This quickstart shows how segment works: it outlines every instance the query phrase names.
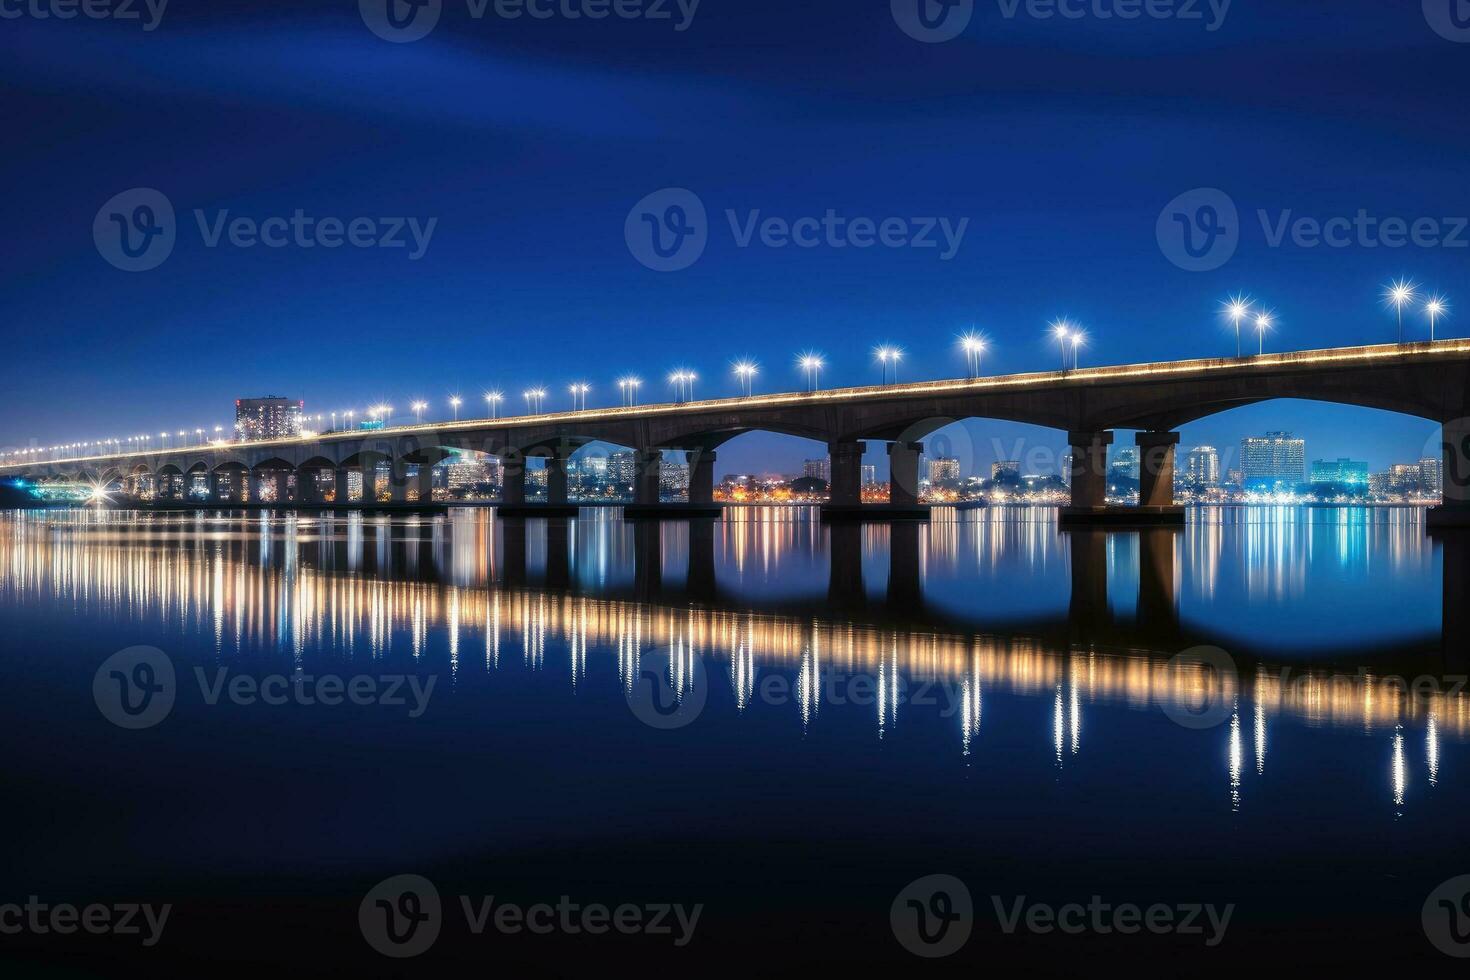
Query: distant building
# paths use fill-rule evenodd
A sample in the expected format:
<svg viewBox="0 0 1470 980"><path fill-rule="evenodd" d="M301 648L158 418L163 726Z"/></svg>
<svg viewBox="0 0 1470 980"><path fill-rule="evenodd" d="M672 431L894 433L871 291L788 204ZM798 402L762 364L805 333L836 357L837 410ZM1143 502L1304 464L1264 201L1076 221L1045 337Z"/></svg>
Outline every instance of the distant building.
<svg viewBox="0 0 1470 980"><path fill-rule="evenodd" d="M687 493L689 485L689 468L687 464L664 462L660 468L660 488L662 492L675 495Z"/></svg>
<svg viewBox="0 0 1470 980"><path fill-rule="evenodd" d="M830 482L831 468L829 456L820 458L805 460L803 466L803 477L821 480L825 482Z"/></svg>
<svg viewBox="0 0 1470 980"><path fill-rule="evenodd" d="M1333 460L1316 460L1311 463L1309 482L1316 484L1332 484L1367 488L1369 480L1369 468L1367 463L1344 458Z"/></svg>
<svg viewBox="0 0 1470 980"><path fill-rule="evenodd" d="M1388 474L1389 489L1391 493L1408 494L1416 492L1420 489L1422 481L1421 467L1417 464L1391 464Z"/></svg>
<svg viewBox="0 0 1470 980"><path fill-rule="evenodd" d="M1138 447L1123 447L1118 449L1110 466L1110 475L1115 478L1126 478L1136 480L1140 479L1140 459Z"/></svg>
<svg viewBox="0 0 1470 980"><path fill-rule="evenodd" d="M269 396L263 398L237 399L235 429L237 438L242 441L259 441L295 437L301 433L304 406L305 402Z"/></svg>
<svg viewBox="0 0 1470 980"><path fill-rule="evenodd" d="M861 467L861 480L863 486L870 486L877 483L876 470L876 466L872 464L863 464Z"/></svg>
<svg viewBox="0 0 1470 980"><path fill-rule="evenodd" d="M1220 461L1218 452L1213 446L1198 446L1189 452L1186 458L1185 475L1190 483L1201 488L1214 488L1220 485Z"/></svg>
<svg viewBox="0 0 1470 980"><path fill-rule="evenodd" d="M1418 465L1420 470L1420 489L1425 493L1431 495L1440 495L1443 491L1443 468L1441 459L1429 457L1420 460Z"/></svg>
<svg viewBox="0 0 1470 980"><path fill-rule="evenodd" d="M935 485L958 482L960 478L960 464L958 459L946 457L938 457L929 461L928 473L930 485Z"/></svg>
<svg viewBox="0 0 1470 980"><path fill-rule="evenodd" d="M1368 486L1370 494L1377 496L1386 496L1392 492L1390 474L1386 472L1370 474L1369 479Z"/></svg>
<svg viewBox="0 0 1470 980"><path fill-rule="evenodd" d="M445 477L444 485L452 497L464 497L488 491L493 485L491 467L489 461L483 458L458 458L443 465Z"/></svg>
<svg viewBox="0 0 1470 980"><path fill-rule="evenodd" d="M1070 486L1071 482L1073 465L1073 454L1069 447L1061 456L1059 477L1063 486Z"/></svg>
<svg viewBox="0 0 1470 980"><path fill-rule="evenodd" d="M1241 463L1244 489L1272 492L1294 490L1305 478L1305 440L1293 438L1290 432L1276 431L1261 437L1247 437L1241 441Z"/></svg>
<svg viewBox="0 0 1470 980"><path fill-rule="evenodd" d="M998 461L991 464L991 481L998 481L1006 480L1011 481L1020 481L1020 461Z"/></svg>
<svg viewBox="0 0 1470 980"><path fill-rule="evenodd" d="M610 482L620 488L628 488L632 486L635 478L636 460L635 452L627 451L621 451L609 455L607 462L607 474Z"/></svg>

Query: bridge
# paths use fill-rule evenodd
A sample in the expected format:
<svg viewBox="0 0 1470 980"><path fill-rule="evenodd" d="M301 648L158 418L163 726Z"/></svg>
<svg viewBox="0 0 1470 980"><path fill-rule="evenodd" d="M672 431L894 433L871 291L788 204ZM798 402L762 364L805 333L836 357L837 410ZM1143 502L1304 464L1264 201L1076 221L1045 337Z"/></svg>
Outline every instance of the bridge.
<svg viewBox="0 0 1470 980"><path fill-rule="evenodd" d="M410 505L431 500L431 467L462 452L483 452L502 460L502 506L511 511L554 513L569 511L567 464L576 450L594 441L622 446L635 452L633 515L717 512L713 495L716 452L724 442L749 431L770 431L827 443L831 464L829 518L922 515L918 500L919 462L925 437L952 423L973 418L1022 422L1066 431L1071 449L1071 506L1062 510L1063 523L1179 523L1184 515L1172 498L1175 455L1180 426L1225 410L1273 399L1303 399L1376 408L1425 418L1443 426L1444 504L1430 514L1436 524L1470 524L1470 338L1228 358L1176 361L750 396L332 432L279 440L87 455L0 465L0 477L84 481L107 485L138 474L154 478L161 501L182 501L187 477L209 474L212 503L239 502L241 489L250 478L271 484L278 503L314 506ZM1124 508L1106 506L1106 453L1117 429L1136 430L1141 462L1140 505ZM890 460L890 504L862 505L860 498L862 456L871 442L886 442ZM670 451L686 453L690 471L688 505L659 504L661 459ZM539 457L546 467L547 503L526 503L526 464ZM359 470L368 494L351 495L348 475ZM389 472L387 492L378 495L374 475L384 465ZM297 481L291 494L291 474L316 477Z"/></svg>

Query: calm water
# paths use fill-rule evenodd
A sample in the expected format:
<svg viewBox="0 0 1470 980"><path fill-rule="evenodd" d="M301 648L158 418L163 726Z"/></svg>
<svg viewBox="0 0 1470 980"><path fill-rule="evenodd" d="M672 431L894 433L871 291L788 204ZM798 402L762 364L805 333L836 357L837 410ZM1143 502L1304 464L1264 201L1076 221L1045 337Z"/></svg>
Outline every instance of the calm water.
<svg viewBox="0 0 1470 980"><path fill-rule="evenodd" d="M767 973L914 959L891 928L890 906L911 881L939 873L964 881L975 908L969 943L935 968L1048 972L1098 955L1232 972L1250 964L1391 964L1416 973L1453 966L1427 939L1420 912L1435 886L1470 869L1463 827L1470 798L1470 700L1462 693L1465 542L1427 536L1419 511L1361 509L1201 510L1183 531L1063 535L1049 511L940 512L929 526L824 527L808 510L740 510L721 522L625 523L611 510L570 521L499 521L492 510L460 510L443 517L35 512L0 515L6 856L3 901L172 903L172 914L157 946L122 951L156 968L207 968L217 960L302 973L434 976L449 968L550 976L633 957L645 969L735 964ZM471 933L460 895L506 902L704 906L687 946L664 934ZM997 911L1022 902L1233 906L1222 935L1006 930ZM395 961L372 951L358 921L364 894L399 873L429 878L443 900L443 931L423 956ZM14 963L103 974L119 954L116 937L5 937Z"/></svg>

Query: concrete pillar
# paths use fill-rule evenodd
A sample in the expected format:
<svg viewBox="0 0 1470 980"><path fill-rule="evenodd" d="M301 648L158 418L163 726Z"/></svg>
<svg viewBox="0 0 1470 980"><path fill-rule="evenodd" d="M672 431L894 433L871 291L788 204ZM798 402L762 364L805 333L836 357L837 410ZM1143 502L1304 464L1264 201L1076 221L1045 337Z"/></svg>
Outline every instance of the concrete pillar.
<svg viewBox="0 0 1470 980"><path fill-rule="evenodd" d="M919 465L923 447L922 443L894 442L889 445L888 450L890 461L890 505L913 506L919 502Z"/></svg>
<svg viewBox="0 0 1470 980"><path fill-rule="evenodd" d="M547 485L547 505L565 506L568 502L568 464L570 459L559 449L545 458Z"/></svg>
<svg viewBox="0 0 1470 980"><path fill-rule="evenodd" d="M413 478L412 487L416 492L419 504L427 504L432 502L433 466L426 464L418 466L417 475Z"/></svg>
<svg viewBox="0 0 1470 980"><path fill-rule="evenodd" d="M350 470L345 467L340 467L335 470L334 479L334 503L341 505L349 502L350 494L349 486Z"/></svg>
<svg viewBox="0 0 1470 980"><path fill-rule="evenodd" d="M373 460L361 467L361 484L359 502L365 505L372 505L377 503L377 462Z"/></svg>
<svg viewBox="0 0 1470 980"><path fill-rule="evenodd" d="M634 503L640 505L657 505L660 501L662 450L655 449L650 450L639 450L635 453L634 492Z"/></svg>
<svg viewBox="0 0 1470 980"><path fill-rule="evenodd" d="M1442 484L1443 506L1447 508L1470 508L1470 418L1459 418L1443 423L1442 436L1443 460Z"/></svg>
<svg viewBox="0 0 1470 980"><path fill-rule="evenodd" d="M390 489L390 501L395 504L408 503L408 493L410 481L407 464L398 463L390 471L389 479Z"/></svg>
<svg viewBox="0 0 1470 980"><path fill-rule="evenodd" d="M526 496L525 487L525 458L518 450L507 450L500 456L502 477L501 494L501 503L509 505L521 505L525 503Z"/></svg>
<svg viewBox="0 0 1470 980"><path fill-rule="evenodd" d="M1103 508L1106 504L1107 466L1107 448L1113 441L1112 431L1090 432L1074 432L1069 433L1072 470L1071 474L1072 508Z"/></svg>
<svg viewBox="0 0 1470 980"><path fill-rule="evenodd" d="M1176 448L1181 438L1178 432L1138 432L1135 441L1140 451L1140 488L1139 505L1147 507L1172 507L1174 503L1174 484Z"/></svg>
<svg viewBox="0 0 1470 980"><path fill-rule="evenodd" d="M696 450L685 453L689 469L688 502L692 505L712 505L714 501L714 467L716 460L715 451Z"/></svg>
<svg viewBox="0 0 1470 980"><path fill-rule="evenodd" d="M209 482L209 497L212 502L221 502L223 498L222 495L222 474L218 471L211 471L208 476Z"/></svg>
<svg viewBox="0 0 1470 980"><path fill-rule="evenodd" d="M860 441L837 441L829 444L829 454L831 475L829 503L835 506L858 506L861 502L861 466L866 444Z"/></svg>

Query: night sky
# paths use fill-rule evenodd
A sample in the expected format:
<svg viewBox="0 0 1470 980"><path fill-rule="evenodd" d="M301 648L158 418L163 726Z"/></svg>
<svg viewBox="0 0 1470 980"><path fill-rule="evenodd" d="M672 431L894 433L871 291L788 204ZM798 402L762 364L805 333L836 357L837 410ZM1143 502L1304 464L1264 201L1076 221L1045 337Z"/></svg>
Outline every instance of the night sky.
<svg viewBox="0 0 1470 980"><path fill-rule="evenodd" d="M447 398L545 385L561 407L570 381L593 383L592 404L617 404L616 377L637 372L649 401L676 366L699 371L698 396L736 393L730 361L746 355L762 364L758 391L799 388L795 354L810 348L827 354L826 385L878 381L871 348L886 341L906 348L903 379L963 374L954 338L973 324L991 339L986 373L1046 370L1060 361L1046 322L1067 315L1087 328L1084 365L1228 354L1235 342L1216 310L1236 290L1263 300L1279 317L1267 349L1300 349L1392 341L1397 327L1379 298L1384 282L1405 275L1463 304L1470 234L1454 216L1470 215L1469 44L1442 38L1417 0L1234 0L1222 20L1201 0L1198 19L1034 19L1005 0L979 0L962 36L924 44L900 30L888 0L702 0L691 20L670 0L667 19L506 19L448 0L432 33L412 43L388 43L369 30L356 2L172 0L154 30L142 20L0 19L6 229L0 312L11 355L0 362L0 444L15 447L231 423L234 398L272 393L305 399L311 413L428 399L447 417ZM1278 401L1189 425L1183 443L1234 447L1242 435L1287 428L1306 438L1308 459L1354 455L1377 467L1422 456L1438 429L1423 420L1334 406ZM741 247L726 215L818 219L830 209L845 218L969 221L955 255L938 248ZM408 248L207 245L208 229L224 214L259 221L300 211L312 218L436 221L421 258ZM708 210L708 248L683 271L650 271L630 251L624 225L637 202L662 188L688 188ZM122 272L99 254L93 222L114 195L139 187L159 190L178 214L173 252L150 272ZM1171 261L1156 229L1167 203L1197 188L1220 188L1239 209L1238 250L1220 268L1190 272ZM1432 219L1449 242L1391 248L1355 233L1339 247L1270 240L1284 213L1321 221L1362 211L1373 218ZM974 421L950 437L983 473L993 457L1062 443L1057 432ZM793 469L818 448L802 441L748 434L721 450L721 471ZM1409 336L1427 337L1426 319L1410 315ZM1461 334L1463 317L1450 316L1440 336Z"/></svg>

